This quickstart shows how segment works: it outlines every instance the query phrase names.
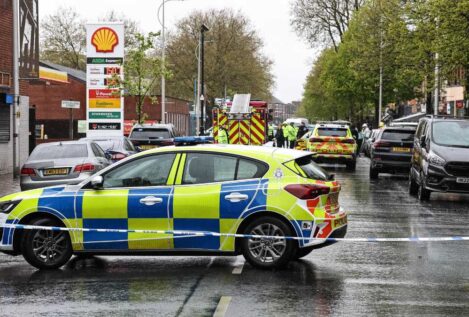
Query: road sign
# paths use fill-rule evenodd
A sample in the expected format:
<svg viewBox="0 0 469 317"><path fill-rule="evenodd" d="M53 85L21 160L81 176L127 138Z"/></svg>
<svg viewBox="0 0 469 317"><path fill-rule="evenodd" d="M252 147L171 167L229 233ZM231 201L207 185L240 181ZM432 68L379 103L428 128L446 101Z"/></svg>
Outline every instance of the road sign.
<svg viewBox="0 0 469 317"><path fill-rule="evenodd" d="M79 109L80 107L80 102L78 101L66 100L62 100L61 105L62 108Z"/></svg>

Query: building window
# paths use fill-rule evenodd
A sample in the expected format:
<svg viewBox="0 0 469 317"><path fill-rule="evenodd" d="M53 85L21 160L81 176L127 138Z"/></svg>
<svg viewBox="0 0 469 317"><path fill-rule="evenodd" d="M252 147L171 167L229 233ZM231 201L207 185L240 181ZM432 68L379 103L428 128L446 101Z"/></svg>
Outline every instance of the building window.
<svg viewBox="0 0 469 317"><path fill-rule="evenodd" d="M10 140L10 128L11 114L10 109L12 108L8 105L0 104L0 143L8 143Z"/></svg>

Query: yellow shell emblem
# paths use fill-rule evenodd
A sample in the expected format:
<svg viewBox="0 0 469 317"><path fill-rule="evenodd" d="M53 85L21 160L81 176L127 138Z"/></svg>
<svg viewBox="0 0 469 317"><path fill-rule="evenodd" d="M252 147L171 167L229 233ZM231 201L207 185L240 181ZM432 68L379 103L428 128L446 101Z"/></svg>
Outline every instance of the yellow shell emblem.
<svg viewBox="0 0 469 317"><path fill-rule="evenodd" d="M114 51L114 47L118 45L119 41L117 34L113 29L107 27L103 27L96 30L91 37L91 41L92 45L96 48L96 52L105 53L109 53Z"/></svg>

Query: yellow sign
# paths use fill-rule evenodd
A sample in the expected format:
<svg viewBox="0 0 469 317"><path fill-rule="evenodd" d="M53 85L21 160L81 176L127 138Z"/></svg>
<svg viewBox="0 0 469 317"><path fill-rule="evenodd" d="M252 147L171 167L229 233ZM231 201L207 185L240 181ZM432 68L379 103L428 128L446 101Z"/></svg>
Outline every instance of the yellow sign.
<svg viewBox="0 0 469 317"><path fill-rule="evenodd" d="M64 83L68 83L68 74L65 72L58 71L53 69L40 66L39 69L39 78L44 80Z"/></svg>
<svg viewBox="0 0 469 317"><path fill-rule="evenodd" d="M120 109L121 107L121 100L120 98L118 99L89 99L89 108L105 108Z"/></svg>

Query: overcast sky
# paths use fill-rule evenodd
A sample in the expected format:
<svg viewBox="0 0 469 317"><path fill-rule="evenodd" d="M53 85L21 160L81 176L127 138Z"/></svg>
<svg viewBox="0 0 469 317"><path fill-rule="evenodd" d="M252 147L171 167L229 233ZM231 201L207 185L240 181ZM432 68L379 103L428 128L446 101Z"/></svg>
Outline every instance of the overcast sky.
<svg viewBox="0 0 469 317"><path fill-rule="evenodd" d="M173 1L165 3L165 10L166 28L171 30L177 21L197 9L205 10L212 8L231 8L239 10L249 18L265 44L264 54L274 61L273 71L276 83L273 92L274 96L285 102L302 99L303 86L312 61L317 53L293 32L290 23L290 4L292 0L186 0L184 1ZM99 17L111 10L124 14L130 18L139 22L141 28L145 31L157 31L161 29L156 16L157 9L162 0L39 0L39 7L40 19L49 14L55 12L58 7L65 6L73 7L89 22L97 21Z"/></svg>

